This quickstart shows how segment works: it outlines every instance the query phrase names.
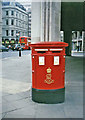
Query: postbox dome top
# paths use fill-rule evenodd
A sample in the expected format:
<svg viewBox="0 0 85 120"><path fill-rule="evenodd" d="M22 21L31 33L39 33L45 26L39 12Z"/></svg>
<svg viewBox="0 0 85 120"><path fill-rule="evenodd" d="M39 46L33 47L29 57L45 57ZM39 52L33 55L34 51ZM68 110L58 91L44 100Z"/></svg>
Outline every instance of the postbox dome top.
<svg viewBox="0 0 85 120"><path fill-rule="evenodd" d="M38 42L30 44L31 47L67 47L68 45L69 44L64 42L60 42L56 41L58 42Z"/></svg>

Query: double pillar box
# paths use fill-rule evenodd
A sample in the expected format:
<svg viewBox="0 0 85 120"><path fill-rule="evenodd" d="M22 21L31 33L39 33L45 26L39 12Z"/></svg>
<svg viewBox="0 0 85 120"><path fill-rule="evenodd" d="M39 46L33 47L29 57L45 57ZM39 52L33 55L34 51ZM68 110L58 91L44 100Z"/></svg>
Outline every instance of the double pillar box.
<svg viewBox="0 0 85 120"><path fill-rule="evenodd" d="M69 46L68 45L67 43L63 42L39 42L41 43L30 44L30 46L32 50L32 82L32 100L36 102L42 103L46 103L50 104L64 102L65 96L65 54L65 47Z"/></svg>

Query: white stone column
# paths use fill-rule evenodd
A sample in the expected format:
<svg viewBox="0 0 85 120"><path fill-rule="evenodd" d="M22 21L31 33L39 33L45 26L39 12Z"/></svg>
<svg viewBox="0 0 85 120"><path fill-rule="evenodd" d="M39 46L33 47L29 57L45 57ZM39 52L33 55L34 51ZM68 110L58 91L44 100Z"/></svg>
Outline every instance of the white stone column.
<svg viewBox="0 0 85 120"><path fill-rule="evenodd" d="M52 2L50 2L50 16L49 20L50 18L49 25L49 41L52 41L52 33L51 35L52 29Z"/></svg>
<svg viewBox="0 0 85 120"><path fill-rule="evenodd" d="M49 1L51 2L48 2L48 0L45 2L32 2L32 19L31 32L32 42L47 41L59 41L60 39L60 23L61 7L61 2L52 2L52 0Z"/></svg>
<svg viewBox="0 0 85 120"><path fill-rule="evenodd" d="M79 31L77 31L77 45L78 47L78 43L79 35Z"/></svg>
<svg viewBox="0 0 85 120"><path fill-rule="evenodd" d="M31 27L31 42L39 42L41 39L41 31L40 33L41 29L41 3L39 2L32 2L32 20L31 24L32 22Z"/></svg>
<svg viewBox="0 0 85 120"><path fill-rule="evenodd" d="M0 0L0 45L2 41L2 1Z"/></svg>
<svg viewBox="0 0 85 120"><path fill-rule="evenodd" d="M48 30L49 32L48 25L49 25L48 20L49 19L48 16L49 18L48 13L48 2L46 2L46 32L45 37L45 41L48 41L48 33L49 35Z"/></svg>
<svg viewBox="0 0 85 120"><path fill-rule="evenodd" d="M0 0L0 46L2 43L2 1ZM2 103L2 65L2 60L0 60L0 102ZM0 109L1 113L2 113L2 104L1 105ZM2 119L2 114L0 115L0 119ZM2 56L2 54L0 54L1 58Z"/></svg>
<svg viewBox="0 0 85 120"><path fill-rule="evenodd" d="M40 31L41 33L41 41L44 41L44 23L45 25L44 20L45 19L44 16L45 9L43 8L45 8L44 3L45 5L45 2L41 2L41 27L40 25L41 29Z"/></svg>
<svg viewBox="0 0 85 120"><path fill-rule="evenodd" d="M85 34L83 30L82 35L82 50L83 52L84 44L84 40L85 42L84 38L84 34Z"/></svg>

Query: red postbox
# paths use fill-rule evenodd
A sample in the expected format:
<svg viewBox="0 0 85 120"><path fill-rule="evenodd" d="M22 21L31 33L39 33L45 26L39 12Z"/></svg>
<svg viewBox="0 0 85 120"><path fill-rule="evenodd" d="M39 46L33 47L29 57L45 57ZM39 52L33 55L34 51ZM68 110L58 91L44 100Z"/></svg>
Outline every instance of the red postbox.
<svg viewBox="0 0 85 120"><path fill-rule="evenodd" d="M68 45L67 43L63 42L38 42L40 43L30 44L32 51L32 83L32 100L36 102L45 103L57 103L64 102L65 96L65 54L65 47L69 46Z"/></svg>

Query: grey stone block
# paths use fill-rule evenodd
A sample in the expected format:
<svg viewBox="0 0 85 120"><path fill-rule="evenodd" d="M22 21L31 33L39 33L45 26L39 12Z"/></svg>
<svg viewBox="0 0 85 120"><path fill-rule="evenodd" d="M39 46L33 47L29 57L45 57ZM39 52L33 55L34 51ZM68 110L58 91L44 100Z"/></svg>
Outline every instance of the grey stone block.
<svg viewBox="0 0 85 120"><path fill-rule="evenodd" d="M54 104L48 104L50 105L46 104L45 105L41 104L43 105L38 105L37 107L36 118L65 118L65 114L63 109L63 105L61 104L56 104L52 105Z"/></svg>
<svg viewBox="0 0 85 120"><path fill-rule="evenodd" d="M34 106L32 106L28 105L27 107L20 109L7 113L8 114L4 117L7 118L34 118L35 116L36 110Z"/></svg>
<svg viewBox="0 0 85 120"><path fill-rule="evenodd" d="M16 110L16 106L12 105L10 104L12 103L4 103L2 106L2 113L5 113L6 111L6 113L11 111Z"/></svg>
<svg viewBox="0 0 85 120"><path fill-rule="evenodd" d="M3 99L6 99L8 101L14 101L22 99L22 97L16 94L14 94L12 95L4 96Z"/></svg>
<svg viewBox="0 0 85 120"><path fill-rule="evenodd" d="M67 119L68 118L83 118L83 108L80 104L80 106L70 105L66 105L65 107L64 105L64 111Z"/></svg>

